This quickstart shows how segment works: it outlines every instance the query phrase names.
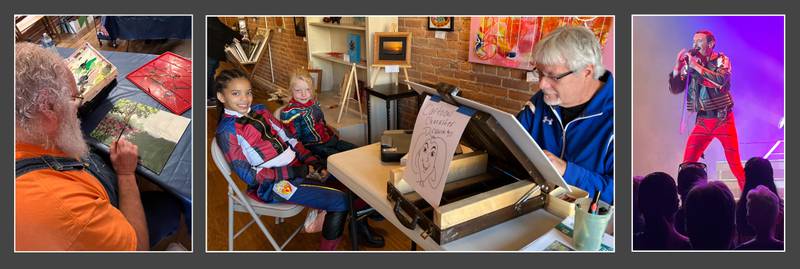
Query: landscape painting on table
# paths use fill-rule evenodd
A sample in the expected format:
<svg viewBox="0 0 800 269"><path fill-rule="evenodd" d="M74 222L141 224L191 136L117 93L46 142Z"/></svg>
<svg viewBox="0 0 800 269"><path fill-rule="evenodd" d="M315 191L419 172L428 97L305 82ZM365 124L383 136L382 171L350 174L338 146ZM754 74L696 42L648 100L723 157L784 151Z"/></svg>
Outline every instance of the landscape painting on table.
<svg viewBox="0 0 800 269"><path fill-rule="evenodd" d="M109 147L121 137L137 145L142 165L155 173L160 174L166 163L189 124L190 119L143 104L126 99L118 100L111 110L93 131L90 135Z"/></svg>

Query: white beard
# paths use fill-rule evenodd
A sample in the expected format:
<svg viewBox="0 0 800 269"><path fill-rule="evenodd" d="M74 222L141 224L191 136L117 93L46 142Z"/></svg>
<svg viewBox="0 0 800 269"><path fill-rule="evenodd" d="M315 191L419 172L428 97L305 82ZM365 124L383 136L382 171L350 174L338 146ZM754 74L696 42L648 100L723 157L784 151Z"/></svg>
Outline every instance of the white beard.
<svg viewBox="0 0 800 269"><path fill-rule="evenodd" d="M78 158L86 156L89 150L88 146L84 140L80 125L80 119L77 118L77 113L75 108L66 108L65 118L59 123L59 131L55 138L54 145L70 157Z"/></svg>
<svg viewBox="0 0 800 269"><path fill-rule="evenodd" d="M550 97L549 98L547 94L545 94L543 99L546 104L552 106L557 106L561 104L561 101L559 97L552 96Z"/></svg>

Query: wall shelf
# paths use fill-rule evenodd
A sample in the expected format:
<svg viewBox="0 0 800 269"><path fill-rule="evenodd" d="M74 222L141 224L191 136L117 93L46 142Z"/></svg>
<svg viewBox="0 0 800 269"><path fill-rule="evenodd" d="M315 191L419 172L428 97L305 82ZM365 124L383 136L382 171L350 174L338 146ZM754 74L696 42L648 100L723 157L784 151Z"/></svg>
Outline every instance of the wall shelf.
<svg viewBox="0 0 800 269"><path fill-rule="evenodd" d="M326 27L336 29L345 29L349 30L366 31L366 26L353 25L343 24L338 24L319 22L313 22L308 24L311 26L324 27Z"/></svg>

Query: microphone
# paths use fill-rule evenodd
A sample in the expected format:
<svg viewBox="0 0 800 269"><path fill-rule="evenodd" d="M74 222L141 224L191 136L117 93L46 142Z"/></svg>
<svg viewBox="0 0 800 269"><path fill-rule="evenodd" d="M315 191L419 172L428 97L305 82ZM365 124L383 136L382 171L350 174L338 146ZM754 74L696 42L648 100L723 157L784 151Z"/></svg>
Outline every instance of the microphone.
<svg viewBox="0 0 800 269"><path fill-rule="evenodd" d="M706 65L706 58L700 53L700 49L698 48L692 48L692 49L688 51L684 59L687 66L689 65L689 55L690 55L697 59L696 62L704 66Z"/></svg>

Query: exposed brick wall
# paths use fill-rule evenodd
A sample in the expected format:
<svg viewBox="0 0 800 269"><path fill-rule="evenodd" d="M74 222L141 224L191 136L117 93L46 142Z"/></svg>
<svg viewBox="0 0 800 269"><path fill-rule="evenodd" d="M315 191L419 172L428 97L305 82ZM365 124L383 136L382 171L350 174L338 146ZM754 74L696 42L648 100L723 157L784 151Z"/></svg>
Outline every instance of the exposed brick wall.
<svg viewBox="0 0 800 269"><path fill-rule="evenodd" d="M411 80L434 83L443 82L453 84L461 88L463 96L492 106L511 113L517 113L526 101L534 94L532 84L525 81L526 71L468 62L469 31L470 17L456 17L454 31L447 33L444 40L435 38L435 32L427 30L427 17L399 17L398 30L412 32L412 68L408 70ZM273 64L276 86L287 88L289 74L297 68L304 68L308 66L307 51L307 44L302 38L295 35L291 17L284 17L285 29L281 32L274 31L272 40ZM416 117L418 103L415 98L407 98L399 102L400 120L400 128L413 128L413 122ZM268 54L264 53L254 72L254 83L271 86L271 80ZM269 27L275 27L275 17L268 17ZM230 22L222 20L230 25L237 23L234 17ZM256 29L249 25L252 21L248 19L248 28ZM258 21L258 25L263 25L263 21Z"/></svg>
<svg viewBox="0 0 800 269"><path fill-rule="evenodd" d="M277 21L279 17L260 17L256 20L251 20L248 16L247 23L252 35L258 27L263 27L265 18L266 18L269 27L273 29L272 34L271 46L275 85L272 85L272 75L269 58L269 52L265 49L258 62L254 67L252 80L256 87L260 89L271 89L275 86L287 88L290 74L294 70L301 68L307 68L308 64L307 51L307 43L304 38L296 35L292 17L283 17L284 27L280 32L276 29ZM229 26L238 25L236 17L229 17L221 20ZM256 92L256 96L264 96L266 92Z"/></svg>
<svg viewBox="0 0 800 269"><path fill-rule="evenodd" d="M427 30L427 17L399 17L398 30L412 33L412 68L408 70L411 80L433 83L444 82L458 86L461 90L463 96L511 113L515 113L519 111L527 100L534 94L532 84L525 81L526 71L522 70L468 62L469 31L470 17L455 17L454 31L446 33L446 39L435 39L435 31ZM400 120L400 128L411 129L417 113L417 100L408 98L399 102Z"/></svg>
<svg viewBox="0 0 800 269"><path fill-rule="evenodd" d="M271 43L272 55L272 68L274 68L275 82L279 87L287 88L290 74L295 70L301 68L307 68L308 64L307 51L307 43L304 38L296 35L294 29L292 21L292 17L283 17L285 29L279 32L276 30L272 32L272 39ZM262 56L254 71L254 79L262 80L265 82L271 82L272 80L270 69L269 55L266 51ZM269 25L274 27L277 17L270 17Z"/></svg>

